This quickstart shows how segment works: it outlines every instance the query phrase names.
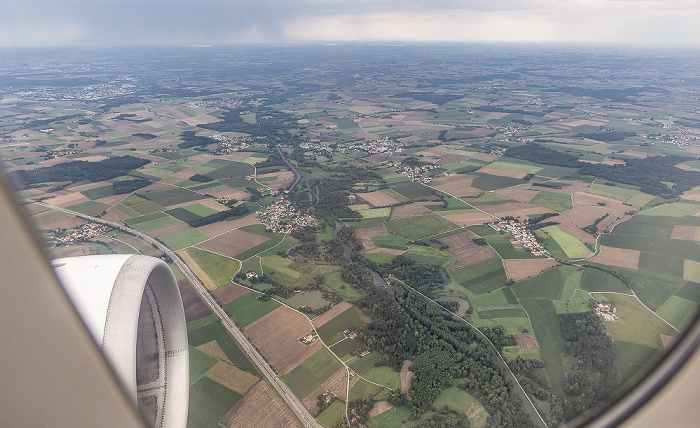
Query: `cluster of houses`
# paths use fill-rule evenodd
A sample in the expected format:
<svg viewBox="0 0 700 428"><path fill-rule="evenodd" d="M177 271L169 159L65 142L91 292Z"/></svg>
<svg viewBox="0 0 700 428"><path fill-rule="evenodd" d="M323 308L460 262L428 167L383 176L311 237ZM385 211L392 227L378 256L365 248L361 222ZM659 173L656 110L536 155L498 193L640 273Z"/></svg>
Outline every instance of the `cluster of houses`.
<svg viewBox="0 0 700 428"><path fill-rule="evenodd" d="M433 176L423 175L431 170L438 168L437 165L430 164L414 166L405 164L400 161L393 161L386 164L390 166L398 169L397 173L404 174L408 174L412 181L423 183L428 183L432 181L434 177Z"/></svg>
<svg viewBox="0 0 700 428"><path fill-rule="evenodd" d="M299 146L306 150L313 150L318 155L328 155L336 152L341 153L349 153L355 151L363 151L372 154L389 153L391 154L403 151L402 144L397 140L391 139L387 137L380 137L379 139L342 145L337 145L333 147L317 143L303 142Z"/></svg>
<svg viewBox="0 0 700 428"><path fill-rule="evenodd" d="M349 329L345 329L344 332L345 336L350 339L354 339L357 337L357 333L354 331Z"/></svg>
<svg viewBox="0 0 700 428"><path fill-rule="evenodd" d="M51 231L51 235L48 240L50 247L58 247L72 245L103 234L111 230L110 226L94 223L89 223L78 227L80 228L65 230L67 229L55 229Z"/></svg>
<svg viewBox="0 0 700 428"><path fill-rule="evenodd" d="M253 141L248 137L232 138L224 134L215 134L209 137L218 142L218 146L215 154L219 155L223 155L230 154L236 152L240 150L244 150L252 146L259 146L259 143L254 144L250 142Z"/></svg>
<svg viewBox="0 0 700 428"><path fill-rule="evenodd" d="M600 316L606 321L610 321L611 322L619 320L619 318L616 314L616 309L612 303L595 301L594 304L596 313Z"/></svg>
<svg viewBox="0 0 700 428"><path fill-rule="evenodd" d="M305 336L300 339L301 342L308 345L315 341L319 339L319 337L312 332Z"/></svg>
<svg viewBox="0 0 700 428"><path fill-rule="evenodd" d="M296 209L287 199L280 200L280 201L267 205L265 211L255 213L263 217L261 223L265 226L267 230L277 233L288 233L299 228L313 225L314 219L310 215L304 214Z"/></svg>
<svg viewBox="0 0 700 428"><path fill-rule="evenodd" d="M62 157L82 152L82 149L73 149L72 148L68 149L48 150L45 154L46 159L50 159L55 158Z"/></svg>
<svg viewBox="0 0 700 428"><path fill-rule="evenodd" d="M499 232L506 232L514 236L511 240L512 243L520 243L528 251L537 256L544 256L548 254L547 250L538 242L536 238L527 226L519 221L510 219L511 220L502 220L496 223L488 223L488 226Z"/></svg>
<svg viewBox="0 0 700 428"><path fill-rule="evenodd" d="M38 101L73 100L86 101L96 101L104 99L117 97L131 94L137 91L137 86L131 83L127 77L122 77L110 83L99 85L92 85L79 87L44 88L17 92L16 95L23 99Z"/></svg>
<svg viewBox="0 0 700 428"><path fill-rule="evenodd" d="M243 107L246 103L242 100L238 99L223 99L225 100L209 101L196 101L188 103L186 107L193 108L218 109L235 109Z"/></svg>
<svg viewBox="0 0 700 428"><path fill-rule="evenodd" d="M245 275L247 279L255 279L259 278L259 274L258 273L253 271L250 271L245 274Z"/></svg>

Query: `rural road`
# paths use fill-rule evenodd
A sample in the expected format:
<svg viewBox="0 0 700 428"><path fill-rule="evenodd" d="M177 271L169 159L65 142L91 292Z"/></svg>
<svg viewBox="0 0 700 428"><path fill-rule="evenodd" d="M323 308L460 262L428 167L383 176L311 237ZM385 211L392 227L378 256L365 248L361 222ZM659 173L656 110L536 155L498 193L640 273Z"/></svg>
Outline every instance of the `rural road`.
<svg viewBox="0 0 700 428"><path fill-rule="evenodd" d="M295 178L293 182L289 187L288 190L291 192L301 179L301 176L297 169L294 166L284 155L279 145L277 145L276 148L280 156L288 166L293 172L295 174ZM318 192L317 194L317 199L318 197Z"/></svg>
<svg viewBox="0 0 700 428"><path fill-rule="evenodd" d="M275 373L269 365L217 302L199 280L177 254L162 243L145 234L117 223L90 216L74 211L44 203L25 199L24 202L33 203L54 210L60 211L93 222L103 224L128 233L140 238L154 245L166 254L180 270L200 296L203 301L221 321L223 326L228 330L277 391L301 422L304 427L320 428L321 427L300 401L289 389Z"/></svg>

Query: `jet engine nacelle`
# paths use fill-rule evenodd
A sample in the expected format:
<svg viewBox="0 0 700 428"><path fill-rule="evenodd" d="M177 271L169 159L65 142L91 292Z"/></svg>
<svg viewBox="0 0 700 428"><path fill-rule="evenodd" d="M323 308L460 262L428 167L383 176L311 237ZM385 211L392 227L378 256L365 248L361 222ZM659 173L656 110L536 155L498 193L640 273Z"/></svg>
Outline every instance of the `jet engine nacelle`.
<svg viewBox="0 0 700 428"><path fill-rule="evenodd" d="M179 290L173 274L168 265L160 259L141 255L99 255L56 259L52 263L56 273L91 334L122 383L125 390L150 425L156 427L185 427L187 423L189 392L189 368L188 345L184 310Z"/></svg>

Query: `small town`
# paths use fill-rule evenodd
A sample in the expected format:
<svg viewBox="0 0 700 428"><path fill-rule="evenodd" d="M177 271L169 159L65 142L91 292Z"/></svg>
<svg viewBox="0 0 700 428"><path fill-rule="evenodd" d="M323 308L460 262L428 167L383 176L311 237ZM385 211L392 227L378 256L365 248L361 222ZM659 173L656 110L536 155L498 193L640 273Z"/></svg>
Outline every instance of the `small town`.
<svg viewBox="0 0 700 428"><path fill-rule="evenodd" d="M548 254L547 250L540 244L526 225L516 220L511 219L509 220L503 220L497 223L488 223L489 226L496 231L509 233L513 236L512 243L520 243L528 251L537 256L544 256Z"/></svg>
<svg viewBox="0 0 700 428"><path fill-rule="evenodd" d="M51 248L72 245L103 234L111 230L111 228L105 225L94 223L89 223L78 227L80 228L65 230L67 229L55 229L51 231L51 237L47 240Z"/></svg>
<svg viewBox="0 0 700 428"><path fill-rule="evenodd" d="M267 205L265 211L255 213L263 217L261 223L267 228L265 229L276 233L288 233L301 227L313 225L314 219L310 215L304 214L299 211L286 199Z"/></svg>
<svg viewBox="0 0 700 428"><path fill-rule="evenodd" d="M398 169L397 173L404 174L410 175L411 181L423 183L428 183L432 181L434 177L423 174L429 171L438 168L438 166L433 164L428 164L415 166L413 165L408 165L400 161L394 161L387 164Z"/></svg>

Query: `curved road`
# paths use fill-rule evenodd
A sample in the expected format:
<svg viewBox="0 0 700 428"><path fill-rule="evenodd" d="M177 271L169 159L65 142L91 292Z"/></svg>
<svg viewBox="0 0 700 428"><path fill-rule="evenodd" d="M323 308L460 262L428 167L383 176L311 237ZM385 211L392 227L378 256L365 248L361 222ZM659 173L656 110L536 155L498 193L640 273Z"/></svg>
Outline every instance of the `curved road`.
<svg viewBox="0 0 700 428"><path fill-rule="evenodd" d="M300 401L289 389L276 374L256 349L233 322L223 308L218 304L199 280L177 254L162 243L143 233L119 224L63 208L41 202L24 199L24 202L33 203L54 210L60 211L89 221L106 225L138 237L154 245L166 254L175 264L192 285L203 301L221 321L223 326L228 330L277 391L301 422L304 427L320 428L321 427Z"/></svg>

